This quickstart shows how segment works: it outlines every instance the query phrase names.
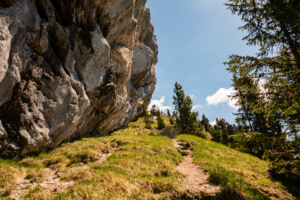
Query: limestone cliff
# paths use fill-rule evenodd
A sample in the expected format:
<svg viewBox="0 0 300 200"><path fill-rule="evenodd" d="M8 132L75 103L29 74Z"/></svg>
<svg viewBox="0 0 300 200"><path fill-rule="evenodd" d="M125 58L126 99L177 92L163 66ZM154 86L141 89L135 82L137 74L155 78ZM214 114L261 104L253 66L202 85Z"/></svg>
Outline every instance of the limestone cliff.
<svg viewBox="0 0 300 200"><path fill-rule="evenodd" d="M156 82L155 67L158 51L154 29L150 21L150 10L145 7L146 0L0 0L0 157L13 157L54 148L63 142L86 136L100 136L105 135L114 130L124 127L139 114L142 103L148 104L154 91Z"/></svg>

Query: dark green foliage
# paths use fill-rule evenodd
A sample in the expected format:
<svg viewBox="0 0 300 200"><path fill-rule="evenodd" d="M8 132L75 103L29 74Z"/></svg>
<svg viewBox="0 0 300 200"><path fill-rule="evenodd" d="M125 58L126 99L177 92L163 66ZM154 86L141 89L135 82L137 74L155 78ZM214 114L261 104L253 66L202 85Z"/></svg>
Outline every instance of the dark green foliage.
<svg viewBox="0 0 300 200"><path fill-rule="evenodd" d="M264 0L260 1L254 0L229 0L228 7L232 12L241 15L242 19L246 24L239 29L245 30L249 33L244 39L248 41L248 45L260 45L260 50L256 57L232 55L229 57L230 61L225 63L229 72L233 73L233 85L238 92L233 96L241 107L238 111L236 120L239 126L246 132L257 132L261 134L257 139L256 133L251 133L249 144L244 143L249 150L250 146L261 147L258 154L265 152L265 158L272 161L272 169L279 173L283 173L290 177L292 173L300 173L300 139L299 135L300 117L300 80L300 7L299 0ZM273 57L272 53L276 53Z"/></svg>
<svg viewBox="0 0 300 200"><path fill-rule="evenodd" d="M147 108L144 102L143 105L142 117L144 117L145 124L145 128L150 129L151 129L150 116L148 113Z"/></svg>
<svg viewBox="0 0 300 200"><path fill-rule="evenodd" d="M242 192L234 187L230 186L226 186L228 187L223 188L219 194L218 193L215 199L218 200L246 200L249 198L246 198ZM268 198L264 198L262 199L266 199Z"/></svg>
<svg viewBox="0 0 300 200"><path fill-rule="evenodd" d="M161 115L161 113L158 109L156 116L158 117L157 122L158 120L158 129L161 130L166 126L166 125Z"/></svg>
<svg viewBox="0 0 300 200"><path fill-rule="evenodd" d="M231 143L231 147L234 148L238 149L240 151L247 153L252 154L258 157L262 158L262 157L264 154L264 150L265 148L263 140L263 136L261 133L253 132L250 132L246 133L240 133L236 135L233 135L229 136Z"/></svg>
<svg viewBox="0 0 300 200"><path fill-rule="evenodd" d="M220 142L222 137L222 134L219 129L215 126L214 128L210 130L210 134L212 135L212 140L218 142Z"/></svg>
<svg viewBox="0 0 300 200"><path fill-rule="evenodd" d="M170 119L170 124L173 125L175 124L175 122L172 116L171 118L170 116L169 121Z"/></svg>
<svg viewBox="0 0 300 200"><path fill-rule="evenodd" d="M211 126L208 119L206 118L204 114L202 115L202 119L201 123L204 128L206 131L210 131L211 127Z"/></svg>
<svg viewBox="0 0 300 200"><path fill-rule="evenodd" d="M192 101L190 97L185 95L184 91L182 90L182 86L176 82L174 90L175 96L173 96L174 101L172 102L175 106L175 110L173 113L173 117L174 117L176 121L176 125L179 129L181 134L191 134L199 136L204 137L204 134L200 131L202 131L202 126L199 126L200 123L198 122L197 118L199 114L196 112L192 111Z"/></svg>
<svg viewBox="0 0 300 200"><path fill-rule="evenodd" d="M154 104L151 109L150 114L151 112L151 116L156 116L157 110L156 105Z"/></svg>
<svg viewBox="0 0 300 200"><path fill-rule="evenodd" d="M172 117L171 113L169 109L167 109L167 115L168 117Z"/></svg>
<svg viewBox="0 0 300 200"><path fill-rule="evenodd" d="M206 122L208 121L206 117L203 114L203 119L201 123L205 125L212 136L212 140L218 142L228 145L233 142L231 138L230 137L231 135L235 135L238 131L236 126L228 123L225 119L221 118L217 118L216 120L216 124L213 128L209 123Z"/></svg>

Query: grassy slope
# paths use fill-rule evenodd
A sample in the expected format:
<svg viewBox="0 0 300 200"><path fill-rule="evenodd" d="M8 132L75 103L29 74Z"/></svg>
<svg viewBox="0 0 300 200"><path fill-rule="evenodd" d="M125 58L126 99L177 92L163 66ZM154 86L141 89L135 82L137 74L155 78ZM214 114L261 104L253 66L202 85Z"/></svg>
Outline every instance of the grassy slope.
<svg viewBox="0 0 300 200"><path fill-rule="evenodd" d="M138 121L130 124L128 128L114 132L111 136L95 138L87 138L71 143L66 143L54 150L46 153L42 153L36 157L31 156L18 161L10 161L0 159L0 198L4 198L14 190L16 184L25 176L33 182L42 182L45 168L49 168L60 171L63 174L60 180L67 181L75 181L76 183L73 187L65 191L61 191L59 187L53 191L47 191L39 186L30 189L23 196L24 199L153 199L162 199L168 196L176 195L179 188L180 181L183 177L175 169L183 158L173 145L171 140L165 137L161 136L150 130L144 129L140 129L144 124L140 118ZM98 153L106 153L110 152L112 148L115 148L106 162L100 163L96 163ZM84 162L90 169L84 169L73 172L68 172L71 168L78 167L80 162Z"/></svg>
<svg viewBox="0 0 300 200"><path fill-rule="evenodd" d="M287 191L281 183L272 181L269 177L268 172L269 163L251 155L237 151L224 145L190 135L180 135L177 140L185 141L191 143L194 152L193 157L194 163L203 165L204 169L210 173L210 181L223 186L224 188L229 187L233 187L242 192L247 197L251 199L266 199L270 198L283 199L294 199Z"/></svg>
<svg viewBox="0 0 300 200"><path fill-rule="evenodd" d="M35 156L30 156L17 161L4 160L0 159L0 199L9 199L8 195L14 190L17 183L21 182L24 177L32 182L41 183L45 178L45 172L47 168L57 171L61 173L61 181L74 181L75 185L67 189L59 188L49 191L40 186L34 187L29 187L23 195L23 199L167 199L171 198L186 199L178 196L185 194L179 189L183 176L174 170L183 158L173 146L171 139L161 136L150 130L141 128L144 124L143 119L130 123L126 129L114 132L111 136L95 138L86 138L70 143L65 143L55 150ZM220 144L194 136L186 135L180 135L178 140L185 140L193 144L194 156L194 162L203 165L205 169L210 172L210 180L224 187L231 186L237 188L252 199L265 199L264 196L292 199L280 183L272 182L268 177L267 171L268 163L252 156L239 152ZM113 152L106 162L100 163L95 162L100 158L96 155ZM82 162L90 168L69 171L78 167ZM168 125L170 120L165 119ZM151 126L156 128L157 124Z"/></svg>

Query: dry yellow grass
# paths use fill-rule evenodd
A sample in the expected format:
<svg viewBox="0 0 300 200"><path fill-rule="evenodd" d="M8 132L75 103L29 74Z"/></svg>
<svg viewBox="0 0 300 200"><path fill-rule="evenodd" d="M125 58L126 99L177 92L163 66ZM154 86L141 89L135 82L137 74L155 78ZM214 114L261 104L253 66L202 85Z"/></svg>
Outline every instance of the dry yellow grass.
<svg viewBox="0 0 300 200"><path fill-rule="evenodd" d="M131 123L126 129L115 131L111 136L95 138L85 138L81 140L70 143L65 143L58 148L52 151L42 153L36 157L30 157L24 158L19 161L9 161L1 160L2 165L1 169L9 169L12 173L2 173L1 180L8 192L2 191L2 198L9 198L10 191L14 192L16 183L14 180L18 177L28 180L35 184L41 183L38 187L33 186L30 191L27 184L23 190L22 199L162 199L177 195L180 189L180 182L182 175L176 171L176 167L181 160L182 156L173 145L171 140L145 128L143 120L139 120ZM59 178L62 183L71 183L69 187L52 189L44 188L46 186L45 181L50 170L54 174L59 174ZM102 155L111 153L106 162L98 162Z"/></svg>
<svg viewBox="0 0 300 200"><path fill-rule="evenodd" d="M219 184L223 184L222 182L228 178L228 182L224 182L225 185L234 186L243 191L248 198L253 199L266 199L270 198L275 199L295 199L282 184L271 179L268 172L269 163L254 156L244 153L238 151L221 144L191 135L180 135L177 140L187 141L194 144L192 147L194 154L193 160L196 163L203 166L210 174L213 180L219 181ZM195 140L196 142L199 144L195 144ZM217 180L222 179L224 180Z"/></svg>

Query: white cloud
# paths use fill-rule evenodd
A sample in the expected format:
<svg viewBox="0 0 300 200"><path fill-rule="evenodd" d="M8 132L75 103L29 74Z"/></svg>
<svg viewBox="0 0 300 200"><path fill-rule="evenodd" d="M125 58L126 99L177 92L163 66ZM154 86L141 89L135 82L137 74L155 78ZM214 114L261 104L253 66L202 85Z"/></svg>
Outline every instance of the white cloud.
<svg viewBox="0 0 300 200"><path fill-rule="evenodd" d="M227 103L227 105L237 110L240 107L235 105L237 100L231 99L232 98L227 96L235 93L236 92L233 87L232 87L228 89L224 88L220 88L216 93L211 96L208 96L206 99L206 103L207 101L208 105L217 105L221 103Z"/></svg>
<svg viewBox="0 0 300 200"><path fill-rule="evenodd" d="M196 10L210 10L212 8L214 1L215 0L195 0L191 1L193 2L193 8Z"/></svg>
<svg viewBox="0 0 300 200"><path fill-rule="evenodd" d="M198 105L194 105L192 108L192 110L194 110L198 108L201 108L203 106L199 104Z"/></svg>
<svg viewBox="0 0 300 200"><path fill-rule="evenodd" d="M160 97L162 98L158 100L154 100L152 99L148 107L149 111L151 109L153 105L159 106L158 107L159 109L164 111L165 110L169 109L170 111L172 108L171 106L167 106L163 105L165 100L165 96L162 96L164 97Z"/></svg>
<svg viewBox="0 0 300 200"><path fill-rule="evenodd" d="M213 126L216 125L216 120L209 123Z"/></svg>
<svg viewBox="0 0 300 200"><path fill-rule="evenodd" d="M196 99L196 98L193 93L192 95L190 95L191 100L192 99Z"/></svg>

